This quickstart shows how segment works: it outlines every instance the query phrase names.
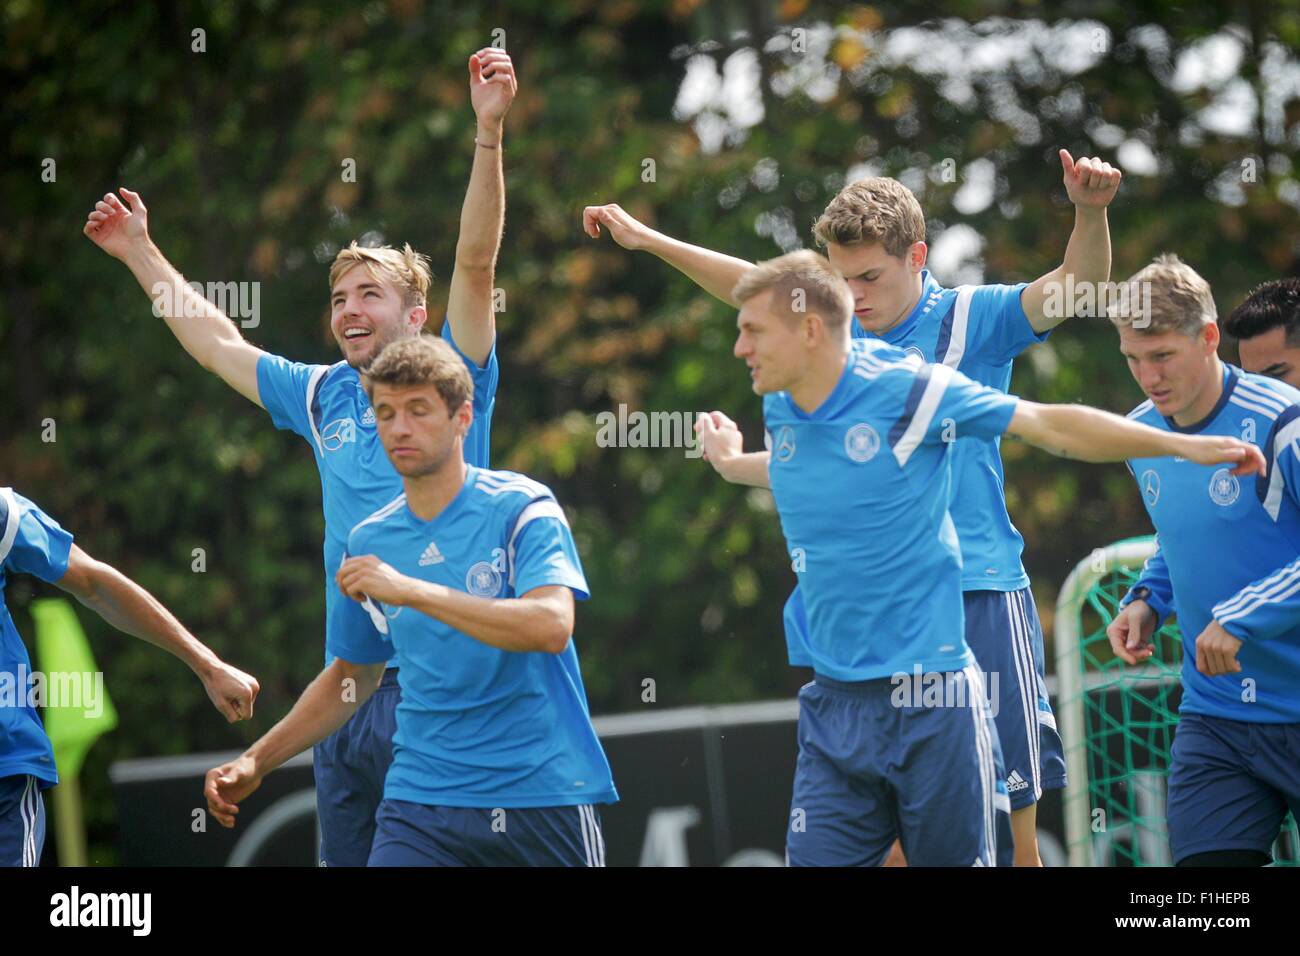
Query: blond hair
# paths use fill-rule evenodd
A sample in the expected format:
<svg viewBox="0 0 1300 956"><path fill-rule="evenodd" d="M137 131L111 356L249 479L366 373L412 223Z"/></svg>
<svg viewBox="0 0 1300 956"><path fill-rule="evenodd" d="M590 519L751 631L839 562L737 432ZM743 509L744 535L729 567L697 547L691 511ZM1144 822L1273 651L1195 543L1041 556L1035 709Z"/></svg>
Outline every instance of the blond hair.
<svg viewBox="0 0 1300 956"><path fill-rule="evenodd" d="M1130 326L1146 334L1159 334L1170 331L1176 331L1194 338L1199 336L1205 325L1216 323L1217 311L1209 283L1175 254L1165 252L1122 284L1118 298L1119 303L1128 303L1129 307L1111 307L1108 316L1117 329ZM1133 303L1144 303L1142 308L1131 307Z"/></svg>
<svg viewBox="0 0 1300 956"><path fill-rule="evenodd" d="M901 258L912 245L925 240L925 220L921 207L914 194L899 181L886 177L871 177L846 185L830 203L813 227L814 236L819 246L881 243L889 255Z"/></svg>
<svg viewBox="0 0 1300 956"><path fill-rule="evenodd" d="M362 376L362 382L368 396L373 400L374 387L380 384L400 388L434 385L452 415L473 396L473 383L465 363L445 340L429 335L418 335L393 342L386 346Z"/></svg>
<svg viewBox="0 0 1300 956"><path fill-rule="evenodd" d="M394 287L400 294L405 308L425 305L427 293L431 283L431 273L428 257L413 250L409 244L404 244L400 251L390 246L362 247L354 239L348 247L339 251L330 269L329 286L332 291L343 275L357 265L364 265L376 282Z"/></svg>
<svg viewBox="0 0 1300 956"><path fill-rule="evenodd" d="M824 257L809 250L802 250L759 263L745 273L733 290L733 298L741 304L766 291L773 291L772 311L788 320L794 320L807 313L816 313L830 329L838 329L848 322L853 312L853 295L846 282Z"/></svg>

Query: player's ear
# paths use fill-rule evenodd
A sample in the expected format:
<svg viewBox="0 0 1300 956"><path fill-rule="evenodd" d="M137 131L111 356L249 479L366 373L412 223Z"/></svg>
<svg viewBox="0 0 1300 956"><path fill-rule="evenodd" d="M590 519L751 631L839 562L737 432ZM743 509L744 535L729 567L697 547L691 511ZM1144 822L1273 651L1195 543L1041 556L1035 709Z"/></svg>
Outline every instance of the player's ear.
<svg viewBox="0 0 1300 956"><path fill-rule="evenodd" d="M925 267L928 255L928 245L923 241L918 241L909 247L905 256L910 271L918 273Z"/></svg>
<svg viewBox="0 0 1300 956"><path fill-rule="evenodd" d="M1204 324L1202 333L1203 341L1207 355L1216 352L1221 340L1221 334L1217 323L1213 322L1209 322Z"/></svg>
<svg viewBox="0 0 1300 956"><path fill-rule="evenodd" d="M406 316L406 320L410 328L413 332L418 334L426 324L428 316L427 310L424 305L417 305L410 309Z"/></svg>
<svg viewBox="0 0 1300 956"><path fill-rule="evenodd" d="M456 412L455 417L457 421L457 432L461 438L465 438L473 420L473 413L472 400L466 399Z"/></svg>

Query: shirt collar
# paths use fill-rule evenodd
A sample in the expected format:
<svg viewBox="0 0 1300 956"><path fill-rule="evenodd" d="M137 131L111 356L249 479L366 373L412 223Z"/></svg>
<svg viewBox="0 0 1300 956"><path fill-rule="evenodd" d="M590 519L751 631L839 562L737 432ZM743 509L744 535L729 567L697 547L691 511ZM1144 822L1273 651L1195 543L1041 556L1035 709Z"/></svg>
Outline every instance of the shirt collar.
<svg viewBox="0 0 1300 956"><path fill-rule="evenodd" d="M944 290L934 278L928 269L921 272L922 284L921 294L917 302L906 318L884 334L868 333L869 336L881 339L891 345L895 345L907 339L912 335L919 320L935 306Z"/></svg>

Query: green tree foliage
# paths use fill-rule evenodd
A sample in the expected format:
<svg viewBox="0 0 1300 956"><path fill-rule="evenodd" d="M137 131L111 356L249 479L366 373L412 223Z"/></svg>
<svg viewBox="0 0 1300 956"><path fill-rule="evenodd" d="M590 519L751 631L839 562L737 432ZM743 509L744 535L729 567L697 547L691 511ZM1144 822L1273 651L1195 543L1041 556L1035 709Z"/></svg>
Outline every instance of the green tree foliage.
<svg viewBox="0 0 1300 956"><path fill-rule="evenodd" d="M493 462L551 483L569 509L595 598L579 611L578 642L595 713L790 695L806 675L786 666L779 619L794 576L768 495L726 485L679 449L601 449L595 439L600 411L727 409L758 447L760 406L731 350L733 313L655 260L582 235L581 207L612 200L669 233L755 260L810 243L810 222L853 171L897 175L922 197L933 243L961 225L983 244L941 280L1029 280L1059 263L1071 223L1055 149L1131 162L1111 216L1116 278L1130 274L1163 249L1177 251L1210 279L1224 313L1257 281L1297 271L1299 185L1290 158L1300 140L1300 6L1293 0L1205 6L1161 2L873 4L672 0L528 0L506 4L221 2L133 5L12 1L0 12L5 146L0 247L0 483L16 486L64 522L87 550L143 582L222 655L260 678L264 689L255 721L232 729L219 720L183 666L83 615L123 721L87 766L91 821L103 837L112 823L103 769L110 759L240 747L284 713L322 663L321 493L309 450L184 355L127 272L80 235L86 213L106 190L127 184L148 200L154 238L188 279L261 283L261 323L245 333L261 347L307 362L338 357L326 330L327 263L350 238L413 243L436 265L430 312L440 321L473 147L465 59L496 39L515 57L522 88L507 124L508 215L499 273L502 383L494 427ZM1060 580L1094 547L1150 527L1123 468L1073 466L1009 444L1007 495L1046 618ZM1104 320L1075 319L1019 361L1012 389L1042 401L1080 401L1123 412L1140 400ZM21 628L31 584L9 591ZM643 678L656 679L657 703L641 702ZM194 548L204 548L207 571L194 572Z"/></svg>

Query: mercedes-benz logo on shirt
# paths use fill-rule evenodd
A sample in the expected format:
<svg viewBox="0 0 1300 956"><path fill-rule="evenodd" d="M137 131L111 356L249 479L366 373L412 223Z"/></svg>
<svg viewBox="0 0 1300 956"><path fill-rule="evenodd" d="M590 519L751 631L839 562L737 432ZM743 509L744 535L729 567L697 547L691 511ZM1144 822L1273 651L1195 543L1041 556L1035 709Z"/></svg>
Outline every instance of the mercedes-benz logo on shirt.
<svg viewBox="0 0 1300 956"><path fill-rule="evenodd" d="M1157 504L1160 494L1160 478L1158 472L1148 468L1141 476L1141 488L1144 499L1148 506L1153 506Z"/></svg>
<svg viewBox="0 0 1300 956"><path fill-rule="evenodd" d="M908 346L905 350L906 354L915 356L923 362L927 361L926 360L924 353L919 347L912 345L914 346Z"/></svg>
<svg viewBox="0 0 1300 956"><path fill-rule="evenodd" d="M846 433L844 441L845 450L850 459L856 462L861 463L868 461L875 456L880 446L880 437L873 427L866 423L860 423L851 427Z"/></svg>
<svg viewBox="0 0 1300 956"><path fill-rule="evenodd" d="M356 441L356 426L354 420L350 418L342 418L334 421L325 426L321 433L322 446L329 451L339 450L345 444Z"/></svg>
<svg viewBox="0 0 1300 956"><path fill-rule="evenodd" d="M1211 478L1209 486L1209 495L1216 505L1224 507L1231 505L1238 499L1240 492L1240 483L1228 468L1221 468L1215 472Z"/></svg>
<svg viewBox="0 0 1300 956"><path fill-rule="evenodd" d="M783 426L778 430L773 455L778 462L787 462L793 458L796 448L794 430L789 426Z"/></svg>

